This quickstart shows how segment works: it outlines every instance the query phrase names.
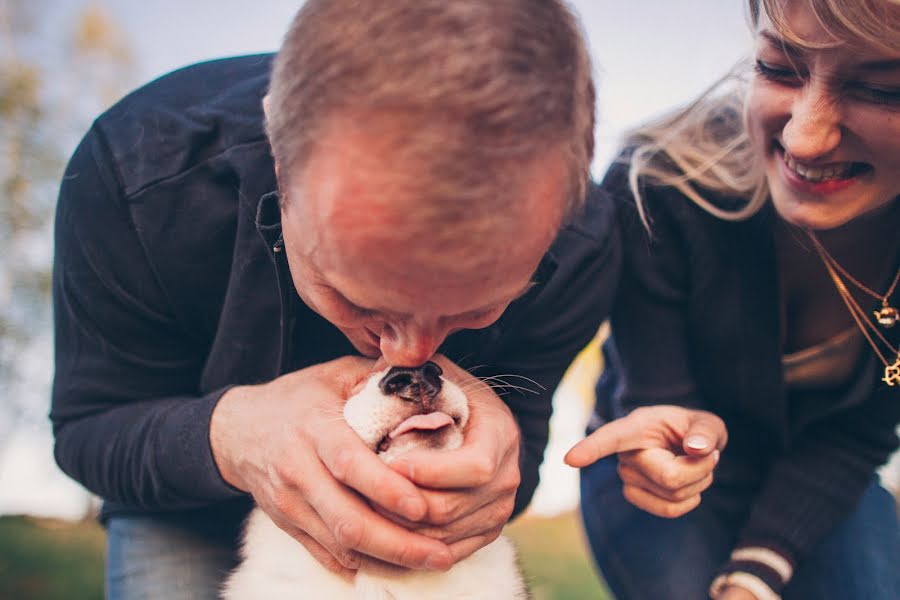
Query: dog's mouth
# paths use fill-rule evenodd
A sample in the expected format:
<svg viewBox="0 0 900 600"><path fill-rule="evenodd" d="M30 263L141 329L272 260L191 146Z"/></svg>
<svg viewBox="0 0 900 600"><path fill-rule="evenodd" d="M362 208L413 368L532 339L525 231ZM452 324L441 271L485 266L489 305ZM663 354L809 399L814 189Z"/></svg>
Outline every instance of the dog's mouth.
<svg viewBox="0 0 900 600"><path fill-rule="evenodd" d="M446 428L455 426L460 424L461 418L452 416L444 412L436 411L431 413L417 414L407 418L386 434L379 442L376 449L379 454L385 452L390 448L394 441L403 436L416 435L427 437L440 435Z"/></svg>

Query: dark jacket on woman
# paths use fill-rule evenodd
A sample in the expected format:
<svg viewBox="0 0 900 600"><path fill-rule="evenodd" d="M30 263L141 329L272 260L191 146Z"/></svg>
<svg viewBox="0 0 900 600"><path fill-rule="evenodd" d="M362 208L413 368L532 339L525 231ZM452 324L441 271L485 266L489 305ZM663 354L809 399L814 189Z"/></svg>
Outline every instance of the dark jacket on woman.
<svg viewBox="0 0 900 600"><path fill-rule="evenodd" d="M616 164L607 175L602 186L616 200L623 237L622 275L611 315L612 335L604 349L608 367L598 385L597 416L606 421L643 405L670 404L712 411L725 419L730 439L715 472L716 485L747 486L749 515L739 537L738 547L763 547L774 550L795 565L839 522L848 516L880 466L899 445L895 430L900 419L900 389L881 382L885 368L867 345L849 382L840 388L821 391L788 391L782 367L784 333L774 232L776 214L771 204L746 221L730 222L712 216L674 188L646 184L641 192L651 225L649 234L639 217L627 180L627 164ZM725 208L738 206L744 200L704 194ZM885 332L896 348L900 326Z"/></svg>

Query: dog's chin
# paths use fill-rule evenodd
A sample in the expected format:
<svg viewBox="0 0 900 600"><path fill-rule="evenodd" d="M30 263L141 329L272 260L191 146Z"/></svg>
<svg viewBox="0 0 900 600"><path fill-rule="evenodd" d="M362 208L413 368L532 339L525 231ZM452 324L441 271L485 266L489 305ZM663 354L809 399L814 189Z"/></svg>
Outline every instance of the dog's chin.
<svg viewBox="0 0 900 600"><path fill-rule="evenodd" d="M404 433L392 439L386 436L375 450L383 462L389 463L407 452L423 449L430 450L449 450L459 448L462 444L463 436L459 426L448 426L437 430L415 430Z"/></svg>

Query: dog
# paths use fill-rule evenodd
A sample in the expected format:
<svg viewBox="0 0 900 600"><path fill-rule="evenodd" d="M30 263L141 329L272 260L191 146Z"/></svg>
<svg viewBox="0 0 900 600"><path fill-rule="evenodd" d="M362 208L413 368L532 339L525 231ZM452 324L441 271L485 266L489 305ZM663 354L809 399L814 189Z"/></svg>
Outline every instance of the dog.
<svg viewBox="0 0 900 600"><path fill-rule="evenodd" d="M512 543L502 536L444 572L397 569L373 571L361 568L352 581L330 572L313 558L302 545L276 526L259 508L252 511L245 526L240 564L226 580L222 600L295 600L305 598L335 600L460 600L516 600L529 598ZM452 449L460 447L469 415L468 401L462 390L444 377L441 368L431 361L417 368L389 368L370 376L360 391L348 399L343 411L344 419L369 448L376 452L383 461L388 462L415 448Z"/></svg>

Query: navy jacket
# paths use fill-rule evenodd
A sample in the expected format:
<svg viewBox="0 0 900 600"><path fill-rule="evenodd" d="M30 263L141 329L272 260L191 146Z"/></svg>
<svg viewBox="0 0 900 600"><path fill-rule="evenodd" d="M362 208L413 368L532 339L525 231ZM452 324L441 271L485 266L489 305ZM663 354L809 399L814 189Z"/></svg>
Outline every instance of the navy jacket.
<svg viewBox="0 0 900 600"><path fill-rule="evenodd" d="M649 235L640 220L627 181L627 164L614 164L602 185L615 200L623 239L622 275L611 315L612 336L603 350L609 366L598 384L598 417L607 421L642 405L673 404L712 411L725 419L730 439L716 471L716 485L745 486L751 496L750 516L741 534L739 545L759 545L776 549L796 563L840 521L848 516L877 470L897 447L896 425L900 420L900 391L881 382L884 367L867 346L848 386L825 392L787 392L782 369L784 326L780 316L779 276L773 231L776 215L770 204L747 221L730 222L715 218L673 188L647 184L643 189L652 230ZM900 327L886 331L895 346L900 338ZM725 207L743 200L718 197Z"/></svg>
<svg viewBox="0 0 900 600"><path fill-rule="evenodd" d="M273 252L281 234L272 157L264 132L261 102L267 88L271 55L260 55L204 63L174 72L126 97L96 121L70 160L61 189L56 222L56 250L53 283L55 318L56 365L51 416L56 440L55 455L61 469L106 500L104 512L159 513L195 526L213 525L220 531L238 523L250 504L247 497L224 482L213 463L208 437L209 418L218 399L229 386L269 381L281 374L356 352L340 332L303 304L293 287L284 253ZM572 358L591 338L610 307L620 259L611 203L594 185L583 214L560 233L536 272L537 285L510 306L497 323L483 330L458 332L440 350L464 366L484 365L477 375L519 374L536 381L537 395L509 390L503 397L517 417L523 436L522 477L515 510L520 511L532 497L547 437L552 393Z"/></svg>

